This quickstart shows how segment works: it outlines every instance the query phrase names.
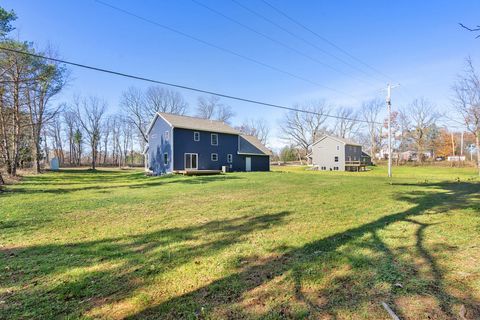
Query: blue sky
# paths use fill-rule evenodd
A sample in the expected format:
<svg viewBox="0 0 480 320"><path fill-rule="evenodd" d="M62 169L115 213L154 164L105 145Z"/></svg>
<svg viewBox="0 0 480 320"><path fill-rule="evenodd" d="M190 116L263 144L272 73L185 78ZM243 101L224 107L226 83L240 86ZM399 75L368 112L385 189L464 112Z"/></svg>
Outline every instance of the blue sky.
<svg viewBox="0 0 480 320"><path fill-rule="evenodd" d="M359 108L363 101L385 95L380 91L389 81L403 85L394 91L393 107L398 108L410 102L413 98L423 96L435 103L440 110L448 110L452 84L457 74L462 71L465 57L471 56L480 69L480 40L475 40L474 35L460 28L458 22L473 26L480 24L480 1L474 1L292 1L267 0L272 4L351 54L389 76L388 80L347 56L332 46L300 28L259 0L241 1L245 5L292 32L308 40L327 54L305 43L250 13L229 0L197 0L242 23L301 52L301 54L264 38L210 11L190 0L162 1L104 1L154 21L307 79L319 85L309 83L213 48L106 7L93 0L65 1L3 0L2 7L15 10L18 16L16 34L20 39L32 41L40 48L50 45L57 49L61 57L65 59L156 79L284 105L290 105L316 99L325 99L332 104ZM97 95L107 100L111 113L117 109L121 92L130 86L147 87L146 83L72 68L72 81L57 101L68 101L73 94ZM248 118L266 118L271 125L270 145L275 148L281 145L277 128L284 111L226 100L235 110L234 124ZM193 114L198 94L183 92L190 105ZM330 91L322 86L334 88L342 93ZM355 68L341 62L331 56L344 60Z"/></svg>

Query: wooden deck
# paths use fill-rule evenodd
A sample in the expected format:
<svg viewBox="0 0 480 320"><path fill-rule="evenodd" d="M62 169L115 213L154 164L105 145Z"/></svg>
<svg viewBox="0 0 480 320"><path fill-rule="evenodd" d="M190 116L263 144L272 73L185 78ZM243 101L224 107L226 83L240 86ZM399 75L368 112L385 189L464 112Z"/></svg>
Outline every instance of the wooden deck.
<svg viewBox="0 0 480 320"><path fill-rule="evenodd" d="M177 171L173 171L178 174L189 175L211 175L223 173L222 172L221 170L175 170Z"/></svg>
<svg viewBox="0 0 480 320"><path fill-rule="evenodd" d="M367 163L362 161L345 161L345 170L348 171L362 171L366 170Z"/></svg>

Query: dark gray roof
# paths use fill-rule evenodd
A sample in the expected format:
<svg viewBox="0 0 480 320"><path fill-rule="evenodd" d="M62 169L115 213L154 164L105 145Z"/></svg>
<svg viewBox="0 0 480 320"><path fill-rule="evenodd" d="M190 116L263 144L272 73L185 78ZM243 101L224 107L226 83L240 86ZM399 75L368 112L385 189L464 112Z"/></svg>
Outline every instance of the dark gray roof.
<svg viewBox="0 0 480 320"><path fill-rule="evenodd" d="M359 144L351 140L345 138L341 138L336 136L324 134L321 138L314 143L315 144L318 142L323 140L324 138L329 137L340 142L345 144L346 145L361 146L361 144Z"/></svg>
<svg viewBox="0 0 480 320"><path fill-rule="evenodd" d="M239 132L225 123L221 121L212 120L204 119L196 117L188 116L177 115L168 113L158 113L159 116L163 118L173 126L173 127L178 128L190 129L194 130L214 132L234 134L239 134Z"/></svg>
<svg viewBox="0 0 480 320"><path fill-rule="evenodd" d="M266 155L270 155L272 154L270 150L263 145L260 140L253 136L242 134L239 137L239 149L238 153L243 154L251 154Z"/></svg>

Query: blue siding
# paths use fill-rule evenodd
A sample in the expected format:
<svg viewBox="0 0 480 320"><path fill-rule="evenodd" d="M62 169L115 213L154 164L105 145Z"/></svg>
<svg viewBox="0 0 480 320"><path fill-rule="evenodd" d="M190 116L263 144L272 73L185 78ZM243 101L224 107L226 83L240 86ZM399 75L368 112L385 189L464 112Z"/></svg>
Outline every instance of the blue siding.
<svg viewBox="0 0 480 320"><path fill-rule="evenodd" d="M158 117L155 122L149 134L148 138L149 142L148 159L148 166L151 171L156 175L168 173L172 172L173 168L173 164L172 139L173 135L171 126L162 118ZM164 153L168 153L168 163L166 166L164 163ZM165 132L169 132L167 140L165 136Z"/></svg>
<svg viewBox="0 0 480 320"><path fill-rule="evenodd" d="M251 167L252 171L269 171L270 169L270 159L268 155L262 156L252 155L251 158Z"/></svg>
<svg viewBox="0 0 480 320"><path fill-rule="evenodd" d="M222 165L228 166L230 171L244 171L241 168L241 158L237 155L238 145L238 136L233 134L218 133L218 146L211 146L211 134L215 132L210 132L178 128L174 128L174 170L185 170L184 161L185 153L198 153L198 170L221 170ZM218 153L218 161L211 161L211 153ZM194 141L194 132L200 132L200 141ZM233 163L227 163L227 155L232 154ZM243 162L243 167L245 166Z"/></svg>
<svg viewBox="0 0 480 320"><path fill-rule="evenodd" d="M238 155L238 135L177 128L171 128L169 124L159 116L153 126L149 134L148 167L155 174L163 174L171 172L175 170L185 170L185 153L194 153L198 154L198 170L221 170L222 166L227 166L230 171L246 171L246 157L251 157L251 167L252 171L269 171L269 156L253 155ZM218 134L218 145L211 146L211 133ZM200 132L200 141L194 141L194 132ZM163 153L167 153L169 161L167 165L164 165ZM215 153L219 156L217 161L211 161L211 153ZM228 153L232 155L232 163L227 162ZM169 138L165 140L165 132L169 131Z"/></svg>

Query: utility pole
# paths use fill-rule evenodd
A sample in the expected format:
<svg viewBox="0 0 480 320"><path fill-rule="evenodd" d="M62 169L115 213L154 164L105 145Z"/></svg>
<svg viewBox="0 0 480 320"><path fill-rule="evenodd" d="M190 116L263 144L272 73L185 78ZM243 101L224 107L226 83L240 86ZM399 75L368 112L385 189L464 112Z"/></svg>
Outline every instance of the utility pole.
<svg viewBox="0 0 480 320"><path fill-rule="evenodd" d="M391 178L392 176L392 152L391 121L391 89L399 86L400 85L392 86L389 84L387 84L387 95L386 99L388 116L388 177Z"/></svg>

